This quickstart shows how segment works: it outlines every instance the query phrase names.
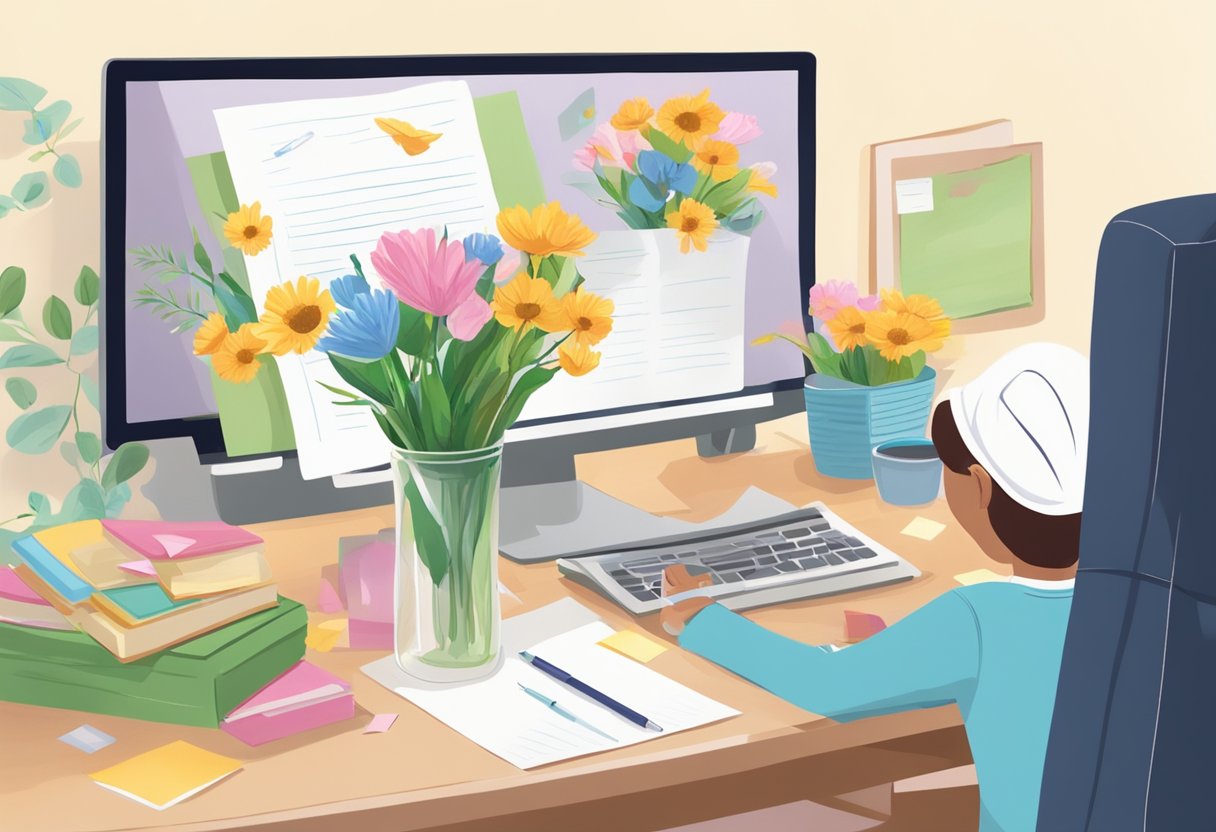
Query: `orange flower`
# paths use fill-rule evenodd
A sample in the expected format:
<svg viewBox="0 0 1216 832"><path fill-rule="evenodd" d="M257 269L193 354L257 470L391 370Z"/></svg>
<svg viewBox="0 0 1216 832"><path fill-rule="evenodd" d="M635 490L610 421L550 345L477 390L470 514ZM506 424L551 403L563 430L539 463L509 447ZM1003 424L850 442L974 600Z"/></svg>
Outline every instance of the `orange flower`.
<svg viewBox="0 0 1216 832"><path fill-rule="evenodd" d="M852 348L864 346L869 343L867 336L867 315L854 306L840 308L827 324L836 345L842 352Z"/></svg>
<svg viewBox="0 0 1216 832"><path fill-rule="evenodd" d="M611 119L611 125L618 130L623 131L641 130L647 126L653 117L655 112L645 97L639 97L622 102L617 112Z"/></svg>
<svg viewBox="0 0 1216 832"><path fill-rule="evenodd" d="M700 142L692 159L693 165L700 171L709 175L714 181L721 182L731 179L739 173L739 152L736 146L728 142L710 139L705 139Z"/></svg>

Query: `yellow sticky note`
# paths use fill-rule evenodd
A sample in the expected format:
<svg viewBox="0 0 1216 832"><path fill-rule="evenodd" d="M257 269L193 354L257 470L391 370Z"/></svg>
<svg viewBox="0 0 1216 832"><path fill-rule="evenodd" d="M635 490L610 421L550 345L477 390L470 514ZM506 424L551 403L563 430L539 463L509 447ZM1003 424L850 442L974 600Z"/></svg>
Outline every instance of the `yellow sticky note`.
<svg viewBox="0 0 1216 832"><path fill-rule="evenodd" d="M348 621L345 617L322 622L316 625L309 625L306 640L306 646L319 652L329 652L338 644L338 640L347 628Z"/></svg>
<svg viewBox="0 0 1216 832"><path fill-rule="evenodd" d="M207 751L184 741L176 741L89 775L93 780L103 787L155 809L162 810L178 803L242 769L241 761Z"/></svg>
<svg viewBox="0 0 1216 832"><path fill-rule="evenodd" d="M954 580L960 584L967 586L983 582L1002 581L1007 581L1007 577L996 573L986 568L983 568L963 573L954 576Z"/></svg>
<svg viewBox="0 0 1216 832"><path fill-rule="evenodd" d="M99 520L93 519L69 523L41 530L34 534L35 539L41 544L68 568L85 580L90 580L73 559L72 554L77 550L106 542L103 526ZM133 560L134 556L125 559Z"/></svg>
<svg viewBox="0 0 1216 832"><path fill-rule="evenodd" d="M632 659L642 663L647 663L666 650L667 646L641 635L634 631L628 630L621 630L601 640L599 644Z"/></svg>
<svg viewBox="0 0 1216 832"><path fill-rule="evenodd" d="M926 518L918 516L911 521L900 533L927 541L933 540L946 528L945 524Z"/></svg>

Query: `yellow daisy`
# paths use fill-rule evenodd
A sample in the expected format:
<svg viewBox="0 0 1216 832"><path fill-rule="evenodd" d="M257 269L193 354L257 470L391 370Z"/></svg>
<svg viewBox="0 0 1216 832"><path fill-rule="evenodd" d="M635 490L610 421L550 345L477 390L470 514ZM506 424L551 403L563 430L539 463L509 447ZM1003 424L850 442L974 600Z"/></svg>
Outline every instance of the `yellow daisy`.
<svg viewBox="0 0 1216 832"><path fill-rule="evenodd" d="M844 351L852 348L864 346L869 343L867 336L867 316L854 306L850 306L839 309L831 320L826 323L838 349Z"/></svg>
<svg viewBox="0 0 1216 832"><path fill-rule="evenodd" d="M261 215L260 202L254 202L250 207L242 203L238 210L229 214L223 229L224 235L233 247L240 250L247 256L254 256L266 248L271 243L273 218Z"/></svg>
<svg viewBox="0 0 1216 832"><path fill-rule="evenodd" d="M594 370L600 363L601 353L591 350L585 344L575 343L572 339L561 345L558 351L558 358L560 366L571 376L582 376Z"/></svg>
<svg viewBox="0 0 1216 832"><path fill-rule="evenodd" d="M434 133L416 128L410 123L390 118L376 118L374 123L410 156L417 156L429 149L432 143L442 137L443 133Z"/></svg>
<svg viewBox="0 0 1216 832"><path fill-rule="evenodd" d="M674 141L684 143L691 146L699 139L716 133L725 114L717 105L708 100L710 92L708 88L696 96L682 96L673 98L664 103L659 110L657 119L659 128Z"/></svg>
<svg viewBox="0 0 1216 832"><path fill-rule="evenodd" d="M569 214L562 210L559 202L554 201L537 207L530 212L521 205L502 210L497 216L497 227L504 241L513 248L537 257L552 255L571 256L582 256L584 248L596 239L597 235L581 222L579 216Z"/></svg>
<svg viewBox="0 0 1216 832"><path fill-rule="evenodd" d="M887 311L875 311L866 316L866 337L879 351L882 356L891 361L897 361L921 351L933 352L941 348L944 338L934 324L917 315L905 312Z"/></svg>
<svg viewBox="0 0 1216 832"><path fill-rule="evenodd" d="M195 355L209 355L218 351L222 346L229 333L225 319L221 314L214 312L209 314L205 321L201 324L195 334L193 345Z"/></svg>
<svg viewBox="0 0 1216 832"><path fill-rule="evenodd" d="M571 341L588 346L599 343L611 332L613 324L612 317L614 310L614 301L585 291L580 287L561 298L562 309L569 321L569 327L573 333Z"/></svg>
<svg viewBox="0 0 1216 832"><path fill-rule="evenodd" d="M258 334L268 342L269 351L280 356L293 352L300 355L312 349L326 329L330 315L335 311L336 305L328 290L321 290L318 279L300 276L294 285L289 281L270 289L267 295Z"/></svg>
<svg viewBox="0 0 1216 832"><path fill-rule="evenodd" d="M613 127L618 130L623 131L640 130L646 127L654 116L655 112L645 97L639 97L624 101L620 106L617 113L610 120Z"/></svg>
<svg viewBox="0 0 1216 832"><path fill-rule="evenodd" d="M556 332L570 329L567 318L553 294L552 287L545 279L529 277L526 272L521 272L509 282L496 288L491 305L495 318L504 326L519 331L535 326L547 332Z"/></svg>
<svg viewBox="0 0 1216 832"><path fill-rule="evenodd" d="M900 291L884 289L881 291L882 303L882 308L886 311L911 314L927 320L932 320L944 316L944 311L938 301L926 295L918 294L905 296Z"/></svg>
<svg viewBox="0 0 1216 832"><path fill-rule="evenodd" d="M739 152L736 146L728 142L709 139L700 141L691 163L700 171L709 175L714 181L721 182L731 179L739 173Z"/></svg>
<svg viewBox="0 0 1216 832"><path fill-rule="evenodd" d="M258 336L255 324L242 324L238 332L227 334L220 349L212 355L212 366L222 380L237 383L247 383L253 380L261 366L257 356L266 351L267 342Z"/></svg>
<svg viewBox="0 0 1216 832"><path fill-rule="evenodd" d="M750 167L751 174L746 187L746 191L762 193L774 198L778 197L778 188L771 180L776 170L776 166L769 163L758 163Z"/></svg>
<svg viewBox="0 0 1216 832"><path fill-rule="evenodd" d="M705 205L689 198L684 198L680 204L678 210L667 215L667 223L669 227L676 230L680 241L680 249L682 253L688 253L692 244L699 251L706 251L709 237L718 226L718 222L712 209Z"/></svg>

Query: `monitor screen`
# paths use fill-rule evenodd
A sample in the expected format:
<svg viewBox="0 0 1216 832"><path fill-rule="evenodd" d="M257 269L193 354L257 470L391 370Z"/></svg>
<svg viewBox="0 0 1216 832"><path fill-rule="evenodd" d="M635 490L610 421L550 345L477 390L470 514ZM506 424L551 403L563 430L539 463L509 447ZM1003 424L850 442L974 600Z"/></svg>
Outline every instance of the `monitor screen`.
<svg viewBox="0 0 1216 832"><path fill-rule="evenodd" d="M598 235L576 262L589 288L615 304L614 325L596 373L578 378L560 375L531 399L516 426L567 432L606 414L661 418L664 406L715 401L768 391L805 375L797 350L751 344L765 332L802 325L808 263L809 170L813 157L806 95L798 67L699 71L561 71L489 74L485 57L477 74L384 74L382 65L366 77L267 77L264 71L240 77L241 61L223 61L223 70L208 78L205 60L186 73L157 73L155 61L107 95L122 95L122 125L107 125L107 140L122 129L124 287L122 376L126 427L130 429L196 424L231 406L207 363L194 354L193 333L210 300L190 275L196 241L210 260L247 284L259 305L269 287L305 274L326 283L352 271L353 254L374 280L370 256L382 233L430 226L456 240L474 233L501 235L495 220L501 209L557 202ZM277 359L297 436L315 428L313 440L376 429L369 413L333 406L327 393L302 406L302 390L342 384L321 352ZM683 252L677 232L645 220L666 213L654 194L668 185L667 200L683 187L718 209L718 227L708 239L689 238ZM243 254L222 231L232 207L256 203L274 221L269 250ZM666 136L678 134L695 153L683 166L658 158ZM405 122L429 143L417 153L382 125ZM107 373L112 383L119 357L110 355ZM652 186L621 194L637 179ZM659 182L680 175L697 185Z"/></svg>

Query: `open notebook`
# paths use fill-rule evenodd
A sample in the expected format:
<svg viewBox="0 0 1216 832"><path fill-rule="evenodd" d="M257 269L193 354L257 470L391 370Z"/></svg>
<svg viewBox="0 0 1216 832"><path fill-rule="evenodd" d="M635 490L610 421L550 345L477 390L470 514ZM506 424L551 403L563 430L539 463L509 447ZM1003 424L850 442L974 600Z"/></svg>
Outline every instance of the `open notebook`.
<svg viewBox="0 0 1216 832"><path fill-rule="evenodd" d="M523 769L634 744L739 715L738 711L703 695L597 643L614 633L612 628L575 600L566 598L547 606L506 620L503 627L504 661L493 676L461 685L442 685L418 681L398 670L392 655L363 667L363 672L494 754ZM526 650L556 665L660 724L662 733L640 728L561 684L517 658L519 650ZM521 683L551 698L616 741L562 717L520 690Z"/></svg>

